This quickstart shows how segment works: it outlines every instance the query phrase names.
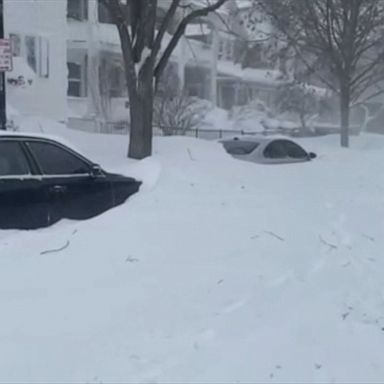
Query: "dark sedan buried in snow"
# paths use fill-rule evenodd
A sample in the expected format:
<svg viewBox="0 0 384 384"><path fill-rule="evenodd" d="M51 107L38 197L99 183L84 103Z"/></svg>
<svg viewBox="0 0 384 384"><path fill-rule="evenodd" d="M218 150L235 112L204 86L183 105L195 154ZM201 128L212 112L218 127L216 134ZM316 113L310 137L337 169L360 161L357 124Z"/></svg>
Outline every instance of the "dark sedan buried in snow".
<svg viewBox="0 0 384 384"><path fill-rule="evenodd" d="M132 195L138 191L142 183L132 178L106 172L99 166L67 146L53 139L43 136L5 132L0 134L0 229L33 229L48 226L62 219L82 220L90 218L100 214L111 208L123 203Z"/></svg>
<svg viewBox="0 0 384 384"><path fill-rule="evenodd" d="M276 138L252 136L250 137L246 137L227 139L221 141L226 151L231 155L236 158L247 161L264 164L279 164L305 162L309 161L315 158L316 154L312 152L308 152L295 142L284 138Z"/></svg>

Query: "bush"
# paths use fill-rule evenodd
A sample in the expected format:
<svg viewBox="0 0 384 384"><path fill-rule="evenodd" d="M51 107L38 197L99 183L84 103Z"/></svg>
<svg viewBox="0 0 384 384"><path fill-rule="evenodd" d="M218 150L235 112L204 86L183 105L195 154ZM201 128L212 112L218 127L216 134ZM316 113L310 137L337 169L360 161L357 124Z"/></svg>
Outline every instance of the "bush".
<svg viewBox="0 0 384 384"><path fill-rule="evenodd" d="M187 131L198 128L202 123L206 115L211 108L208 102L195 97L186 96L181 93L171 97L161 96L156 98L154 108L154 125L161 129L164 135L171 135L178 134L185 135Z"/></svg>

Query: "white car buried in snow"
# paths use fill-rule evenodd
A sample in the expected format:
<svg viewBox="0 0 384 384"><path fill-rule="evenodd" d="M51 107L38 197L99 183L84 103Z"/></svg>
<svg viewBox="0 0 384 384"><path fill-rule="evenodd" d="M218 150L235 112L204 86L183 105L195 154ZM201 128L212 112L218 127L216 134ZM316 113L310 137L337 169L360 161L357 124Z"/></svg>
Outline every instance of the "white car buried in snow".
<svg viewBox="0 0 384 384"><path fill-rule="evenodd" d="M227 139L221 141L226 151L231 155L236 158L247 161L264 164L278 164L304 162L310 161L316 157L316 154L312 152L308 152L296 143L288 139L282 138L254 137L246 137Z"/></svg>

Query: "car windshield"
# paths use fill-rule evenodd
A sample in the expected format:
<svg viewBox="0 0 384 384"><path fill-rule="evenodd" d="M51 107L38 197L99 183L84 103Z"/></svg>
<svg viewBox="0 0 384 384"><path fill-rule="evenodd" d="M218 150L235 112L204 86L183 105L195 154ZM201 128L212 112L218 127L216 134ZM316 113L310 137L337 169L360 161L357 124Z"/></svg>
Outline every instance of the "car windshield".
<svg viewBox="0 0 384 384"><path fill-rule="evenodd" d="M259 145L259 143L254 141L238 140L234 140L232 141L227 141L223 142L223 145L225 149L229 154L234 155L247 155L253 152Z"/></svg>

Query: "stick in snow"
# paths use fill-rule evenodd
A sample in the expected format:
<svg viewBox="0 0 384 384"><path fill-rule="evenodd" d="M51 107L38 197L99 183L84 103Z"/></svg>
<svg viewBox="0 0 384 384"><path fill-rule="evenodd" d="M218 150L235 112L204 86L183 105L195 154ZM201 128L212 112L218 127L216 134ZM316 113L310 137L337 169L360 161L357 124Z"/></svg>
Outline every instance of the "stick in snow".
<svg viewBox="0 0 384 384"><path fill-rule="evenodd" d="M55 253L60 252L69 247L70 243L70 242L71 241L67 240L66 244L63 246L57 249L46 250L41 252L40 251L40 255L45 255L51 253Z"/></svg>
<svg viewBox="0 0 384 384"><path fill-rule="evenodd" d="M329 247L329 250L335 250L339 248L335 245L330 243L325 240L324 239L320 234L319 237L319 238L321 242L325 245Z"/></svg>
<svg viewBox="0 0 384 384"><path fill-rule="evenodd" d="M275 233L271 231L264 231L264 233L265 233L273 237L274 237L279 240L283 242L285 241L285 239Z"/></svg>

